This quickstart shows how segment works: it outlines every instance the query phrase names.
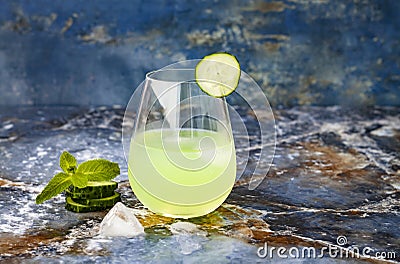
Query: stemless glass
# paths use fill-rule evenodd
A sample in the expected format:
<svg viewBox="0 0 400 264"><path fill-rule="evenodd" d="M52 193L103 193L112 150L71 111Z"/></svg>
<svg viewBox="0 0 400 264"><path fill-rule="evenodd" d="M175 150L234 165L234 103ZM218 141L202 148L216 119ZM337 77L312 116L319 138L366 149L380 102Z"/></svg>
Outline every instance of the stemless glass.
<svg viewBox="0 0 400 264"><path fill-rule="evenodd" d="M226 102L224 98L215 98L204 93L195 82L195 71L193 67L187 68L164 68L160 70L148 73L145 80L129 146L128 163L128 176L132 190L145 207L156 213L167 216L181 218L188 218L204 215L214 210L222 204L232 189L236 176L236 159L234 141Z"/></svg>

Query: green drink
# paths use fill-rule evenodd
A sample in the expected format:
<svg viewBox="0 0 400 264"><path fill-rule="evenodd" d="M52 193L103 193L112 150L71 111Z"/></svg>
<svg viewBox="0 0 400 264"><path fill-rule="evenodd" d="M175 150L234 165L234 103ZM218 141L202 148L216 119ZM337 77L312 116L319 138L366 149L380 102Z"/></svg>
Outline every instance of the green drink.
<svg viewBox="0 0 400 264"><path fill-rule="evenodd" d="M227 104L224 97L233 92L238 84L240 76L240 67L235 57L225 53L219 53L212 56L207 56L195 65L189 61L166 67L146 74L146 79L138 88L140 96L129 102L126 112L126 117L134 117L133 122L129 123L124 122L123 135L123 140L125 152L128 162L128 174L131 187L136 196L145 207L156 213L167 216L181 218L189 218L204 215L211 212L221 205L232 190L236 177L236 160L235 149Z"/></svg>
<svg viewBox="0 0 400 264"><path fill-rule="evenodd" d="M135 194L141 202L153 212L168 216L186 218L207 214L220 206L229 194L233 186L236 175L236 164L235 151L232 136L225 130L216 131L199 129L155 129L135 134L131 141L128 166L128 173L131 186Z"/></svg>

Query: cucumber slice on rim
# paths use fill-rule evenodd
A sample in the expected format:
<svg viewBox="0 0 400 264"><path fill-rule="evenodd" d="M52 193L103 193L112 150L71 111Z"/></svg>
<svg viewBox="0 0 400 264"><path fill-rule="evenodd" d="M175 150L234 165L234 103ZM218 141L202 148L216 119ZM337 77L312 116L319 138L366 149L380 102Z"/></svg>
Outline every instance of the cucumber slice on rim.
<svg viewBox="0 0 400 264"><path fill-rule="evenodd" d="M120 195L118 192L114 192L114 195L108 197L97 199L72 199L73 201L82 205L93 206L98 207L96 206L105 207L111 207L116 203L120 201L121 201Z"/></svg>
<svg viewBox="0 0 400 264"><path fill-rule="evenodd" d="M198 85L204 92L211 96L216 97L224 97L230 94L235 90L238 85L240 77L241 72L239 63L235 56L227 53L216 53L204 57L196 66L195 73L195 78Z"/></svg>
<svg viewBox="0 0 400 264"><path fill-rule="evenodd" d="M66 203L65 208L70 211L78 213L88 212L101 211L110 208L110 206L91 206L80 204L74 201L73 201L71 197L66 197Z"/></svg>

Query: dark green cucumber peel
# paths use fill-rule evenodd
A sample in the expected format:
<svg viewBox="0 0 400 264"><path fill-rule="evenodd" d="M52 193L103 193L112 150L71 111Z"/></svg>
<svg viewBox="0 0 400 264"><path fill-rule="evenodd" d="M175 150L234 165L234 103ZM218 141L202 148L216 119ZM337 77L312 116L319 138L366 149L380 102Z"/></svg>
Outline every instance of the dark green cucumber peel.
<svg viewBox="0 0 400 264"><path fill-rule="evenodd" d="M84 188L76 187L72 185L65 191L66 195L66 205L65 207L67 210L79 213L82 212L88 212L101 211L113 207L115 203L121 201L120 194L114 190L118 187L117 182L111 181L100 181L98 182L88 182L88 186Z"/></svg>
<svg viewBox="0 0 400 264"><path fill-rule="evenodd" d="M75 193L68 190L66 190L65 193L67 197L70 197L75 200L78 199L99 199L108 197L114 195L114 190L110 190L105 192L96 191L85 193Z"/></svg>
<svg viewBox="0 0 400 264"><path fill-rule="evenodd" d="M68 190L73 193L83 193L102 192L109 192L113 193L114 190L118 187L118 183L113 181L105 181L103 182L88 182L88 183L87 187L83 188L76 187L72 185L71 186L70 185Z"/></svg>
<svg viewBox="0 0 400 264"><path fill-rule="evenodd" d="M71 197L66 197L66 203L65 208L70 211L78 213L90 212L99 211L103 211L103 210L111 208L113 206L92 206L84 205L74 202Z"/></svg>
<svg viewBox="0 0 400 264"><path fill-rule="evenodd" d="M72 199L73 201L82 205L93 206L109 206L111 207L116 203L120 201L121 201L120 195L118 192L114 192L114 195L107 197L99 199Z"/></svg>

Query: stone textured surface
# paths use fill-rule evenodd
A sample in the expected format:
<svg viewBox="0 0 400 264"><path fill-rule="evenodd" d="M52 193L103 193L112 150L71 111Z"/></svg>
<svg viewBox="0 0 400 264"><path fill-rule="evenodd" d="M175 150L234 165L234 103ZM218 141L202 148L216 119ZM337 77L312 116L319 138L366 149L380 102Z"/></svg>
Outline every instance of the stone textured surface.
<svg viewBox="0 0 400 264"><path fill-rule="evenodd" d="M144 1L137 0L83 1L42 0L38 1L18 0L14 1L0 0L0 105L21 104L35 105L52 104L105 105L126 104L134 88L142 81L144 73L183 59L197 59L215 51L228 51L237 56L244 70L252 75L265 91L273 106L282 105L400 105L400 17L400 2L396 0L280 0L273 1L249 0L186 1L178 0Z"/></svg>
<svg viewBox="0 0 400 264"><path fill-rule="evenodd" d="M358 111L337 107L300 107L276 110L278 138L276 154L272 168L260 186L254 191L248 190L248 173L240 178L226 202L215 211L205 216L188 220L199 229L192 233L176 234L171 231L179 220L155 215L143 208L130 189L120 138L121 123L124 111L122 107L110 107L88 108L60 107L5 107L0 110L0 261L11 262L58 262L79 263L83 261L103 263L108 261L123 262L179 261L184 262L212 261L218 263L232 263L266 261L257 257L257 249L266 242L271 246L322 248L329 245L336 245L337 236L347 236L347 242L343 249L371 247L372 252L395 252L397 257L394 261L399 261L400 255L400 204L399 200L400 180L400 108L376 107ZM64 210L63 194L41 205L36 205L33 200L57 169L58 156L63 150L68 150L76 156L79 162L85 159L100 157L118 162L121 166L121 175L116 178L123 203L134 209L138 219L144 227L146 235L131 239L121 238L106 239L97 236L100 224L106 212L77 214ZM251 112L242 111L250 131L249 140L258 142ZM367 261L362 259L341 259L325 257L323 263L350 263ZM321 263L320 259L292 259L300 263ZM260 146L256 144L250 162L257 156ZM280 264L283 260L275 257L272 261ZM368 260L377 263L382 261Z"/></svg>

